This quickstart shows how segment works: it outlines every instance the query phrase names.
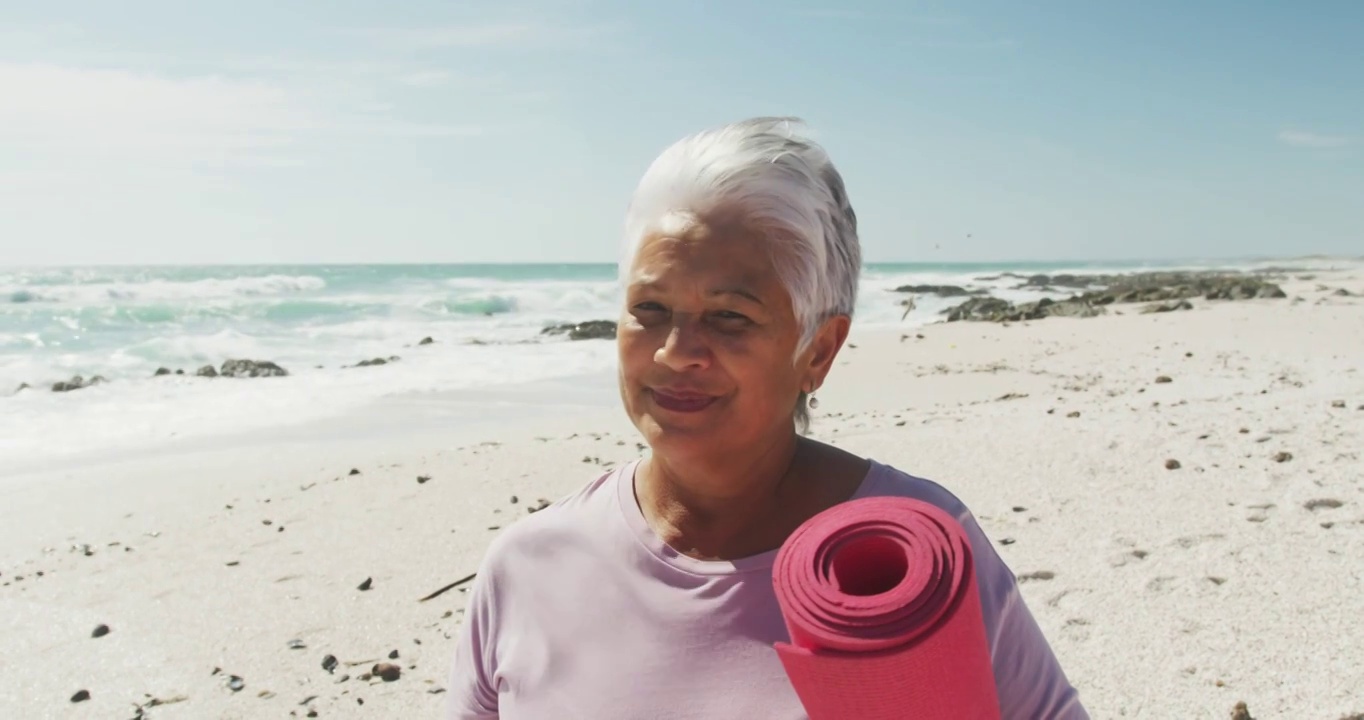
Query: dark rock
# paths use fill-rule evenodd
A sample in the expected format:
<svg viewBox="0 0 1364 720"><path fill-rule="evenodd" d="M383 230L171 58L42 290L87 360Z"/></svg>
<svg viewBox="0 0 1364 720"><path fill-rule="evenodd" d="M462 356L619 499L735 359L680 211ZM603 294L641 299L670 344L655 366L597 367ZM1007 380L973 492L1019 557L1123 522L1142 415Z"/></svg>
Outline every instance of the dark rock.
<svg viewBox="0 0 1364 720"><path fill-rule="evenodd" d="M379 677L386 682L393 682L401 678L401 668L397 665L389 663L379 663L374 665L371 671L371 675Z"/></svg>
<svg viewBox="0 0 1364 720"><path fill-rule="evenodd" d="M1319 509L1336 509L1342 507L1344 503L1341 501L1333 498L1312 499L1304 503L1304 508L1314 512Z"/></svg>
<svg viewBox="0 0 1364 720"><path fill-rule="evenodd" d="M542 330L542 334L549 335L567 335L570 340L611 339L616 338L617 326L616 321L602 320L594 320L575 324L563 324L547 327Z"/></svg>
<svg viewBox="0 0 1364 720"><path fill-rule="evenodd" d="M1272 458L1275 462L1280 463L1291 461L1294 457L1291 453L1284 451L1280 451L1273 456Z"/></svg>
<svg viewBox="0 0 1364 720"><path fill-rule="evenodd" d="M1347 289L1343 288L1337 288L1332 294L1336 296L1346 297L1350 297L1353 295Z"/></svg>
<svg viewBox="0 0 1364 720"><path fill-rule="evenodd" d="M238 692L245 688L244 680L239 676L233 675L228 678L227 687L234 692Z"/></svg>
<svg viewBox="0 0 1364 720"><path fill-rule="evenodd" d="M1233 708L1230 716L1231 720L1254 720L1254 719L1249 712L1247 704L1243 701L1238 701Z"/></svg>
<svg viewBox="0 0 1364 720"><path fill-rule="evenodd" d="M1157 384L1167 384L1172 382L1172 378L1168 376L1163 375L1156 377L1154 382Z"/></svg>
<svg viewBox="0 0 1364 720"><path fill-rule="evenodd" d="M1013 310L1013 304L1003 299L991 297L976 297L968 300L958 305L943 311L950 323L963 320L981 320L994 321L1000 316Z"/></svg>
<svg viewBox="0 0 1364 720"><path fill-rule="evenodd" d="M1066 418L1077 418L1081 416L1080 411L1072 411L1067 414Z"/></svg>
<svg viewBox="0 0 1364 720"><path fill-rule="evenodd" d="M1105 313L1104 309L1084 301L1075 299L1058 301L1046 298L1033 302L1016 305L1005 300L988 296L972 298L961 304L942 311L947 317L948 322L962 321L1015 322L1040 319L1053 316L1068 317L1091 317Z"/></svg>
<svg viewBox="0 0 1364 720"><path fill-rule="evenodd" d="M306 648L306 644L300 639L292 639L287 644L288 648L297 650Z"/></svg>
<svg viewBox="0 0 1364 720"><path fill-rule="evenodd" d="M223 362L219 371L220 375L226 377L279 377L288 375L287 371L273 362L241 359L230 359Z"/></svg>
<svg viewBox="0 0 1364 720"><path fill-rule="evenodd" d="M1165 468L1168 470L1176 470L1182 467L1181 463L1176 459L1167 459L1165 462Z"/></svg>
<svg viewBox="0 0 1364 720"><path fill-rule="evenodd" d="M362 473L357 469L359 468L353 468L349 471L348 476L354 476L359 475Z"/></svg>
<svg viewBox="0 0 1364 720"><path fill-rule="evenodd" d="M328 654L324 656L321 666L324 670L330 674L333 674L339 663L337 659L334 655Z"/></svg>
<svg viewBox="0 0 1364 720"><path fill-rule="evenodd" d="M427 337L423 338L417 345L421 346L432 344L435 342L432 337Z"/></svg>
<svg viewBox="0 0 1364 720"><path fill-rule="evenodd" d="M219 374L216 368L211 365L205 365L196 371L196 376L210 378L216 378Z"/></svg>
<svg viewBox="0 0 1364 720"><path fill-rule="evenodd" d="M398 659L399 655L399 651L395 649L388 654L389 659Z"/></svg>
<svg viewBox="0 0 1364 720"><path fill-rule="evenodd" d="M23 391L27 389L31 389L31 386L27 383L21 383L15 391L16 394Z"/></svg>
<svg viewBox="0 0 1364 720"><path fill-rule="evenodd" d="M373 359L360 361L353 367L365 367L386 365L389 361L383 358L375 358Z"/></svg>
<svg viewBox="0 0 1364 720"><path fill-rule="evenodd" d="M107 382L107 380L101 376L97 375L87 380L78 375L73 377L71 380L54 383L52 386L52 392L67 392L87 388L102 383Z"/></svg>
<svg viewBox="0 0 1364 720"><path fill-rule="evenodd" d="M367 577L364 581L357 586L357 589L361 591L367 591L371 589L372 585L372 578Z"/></svg>
<svg viewBox="0 0 1364 720"><path fill-rule="evenodd" d="M1141 313L1145 314L1192 310L1194 306L1186 300L1181 300L1174 302L1148 305L1141 310Z"/></svg>
<svg viewBox="0 0 1364 720"><path fill-rule="evenodd" d="M177 369L175 372L176 375L184 375L184 373L183 369Z"/></svg>
<svg viewBox="0 0 1364 720"><path fill-rule="evenodd" d="M895 288L894 292L937 295L941 297L954 297L970 295L987 295L988 291L979 289L975 290L968 290L962 287L953 285L905 285Z"/></svg>
<svg viewBox="0 0 1364 720"><path fill-rule="evenodd" d="M1336 400L1331 403L1332 408L1342 409L1346 408L1346 402L1343 400Z"/></svg>
<svg viewBox="0 0 1364 720"><path fill-rule="evenodd" d="M172 372L169 368L163 367L159 367L154 373L153 377L157 377L172 374Z"/></svg>
<svg viewBox="0 0 1364 720"><path fill-rule="evenodd" d="M84 702L90 700L91 696L88 690L81 689L70 698L70 702L75 703Z"/></svg>
<svg viewBox="0 0 1364 720"><path fill-rule="evenodd" d="M1082 288L1105 284L1103 280L1111 276L1098 275L1092 276L1079 276L1072 274L1061 274L1053 276L1042 274L1036 274L1027 278L1025 282L1018 287L1023 288L1061 287L1076 288Z"/></svg>
<svg viewBox="0 0 1364 720"><path fill-rule="evenodd" d="M109 634L110 630L109 626L105 624L100 624L92 631L92 638L99 638Z"/></svg>
<svg viewBox="0 0 1364 720"><path fill-rule="evenodd" d="M418 484L423 484L427 482L431 479L431 476L421 475L422 476L417 476L416 480L417 480Z"/></svg>

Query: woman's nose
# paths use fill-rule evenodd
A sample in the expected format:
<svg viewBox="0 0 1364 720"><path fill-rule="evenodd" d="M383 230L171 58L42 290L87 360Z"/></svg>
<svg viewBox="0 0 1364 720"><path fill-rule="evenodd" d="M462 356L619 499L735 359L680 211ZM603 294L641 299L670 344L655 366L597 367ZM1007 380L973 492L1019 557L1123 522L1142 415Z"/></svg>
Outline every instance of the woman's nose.
<svg viewBox="0 0 1364 720"><path fill-rule="evenodd" d="M702 368L709 365L711 358L710 350L704 339L702 330L697 323L680 318L672 327L663 344L655 353L655 361L668 367L674 371L679 372L684 370Z"/></svg>

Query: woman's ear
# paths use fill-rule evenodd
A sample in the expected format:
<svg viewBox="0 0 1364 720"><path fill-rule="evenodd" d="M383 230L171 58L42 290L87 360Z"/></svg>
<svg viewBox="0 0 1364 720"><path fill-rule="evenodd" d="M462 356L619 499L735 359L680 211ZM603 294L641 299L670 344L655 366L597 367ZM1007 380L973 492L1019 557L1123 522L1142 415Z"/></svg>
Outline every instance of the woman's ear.
<svg viewBox="0 0 1364 720"><path fill-rule="evenodd" d="M821 325L810 345L807 375L812 381L813 388L817 389L823 382L839 352L846 340L850 330L851 320L849 316L840 314L830 318Z"/></svg>

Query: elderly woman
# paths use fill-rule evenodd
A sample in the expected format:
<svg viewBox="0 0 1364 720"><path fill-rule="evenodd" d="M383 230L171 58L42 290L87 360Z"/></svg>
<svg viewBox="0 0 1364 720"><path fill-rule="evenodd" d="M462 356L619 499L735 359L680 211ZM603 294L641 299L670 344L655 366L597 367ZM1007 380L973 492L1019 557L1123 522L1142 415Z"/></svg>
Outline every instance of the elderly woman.
<svg viewBox="0 0 1364 720"><path fill-rule="evenodd" d="M662 153L643 176L627 212L622 278L626 292L618 331L619 385L624 408L652 450L647 456L593 479L577 492L506 530L490 546L472 591L455 653L449 691L449 718L584 719L730 718L795 720L806 716L773 646L789 639L773 588L772 568L779 546L805 520L839 503L870 496L906 496L933 503L960 520L972 543L994 676L1003 715L1008 718L1082 718L1086 713L1020 595L1012 575L961 501L934 483L803 436L809 410L848 334L857 294L861 257L855 217L841 178L823 150L797 133L797 121L764 117L685 137Z"/></svg>

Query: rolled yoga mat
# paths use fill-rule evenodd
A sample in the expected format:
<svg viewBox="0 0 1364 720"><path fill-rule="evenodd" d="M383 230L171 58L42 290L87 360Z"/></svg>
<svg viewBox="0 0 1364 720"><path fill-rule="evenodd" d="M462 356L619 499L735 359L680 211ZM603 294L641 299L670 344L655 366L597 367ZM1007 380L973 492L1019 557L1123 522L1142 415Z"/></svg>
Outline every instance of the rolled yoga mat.
<svg viewBox="0 0 1364 720"><path fill-rule="evenodd" d="M873 497L844 502L813 517L796 530L779 549L773 573L776 593L792 642L776 644L776 650L810 720L976 720L998 720L1000 713L969 541L959 523L942 509L921 501L899 497Z"/></svg>

